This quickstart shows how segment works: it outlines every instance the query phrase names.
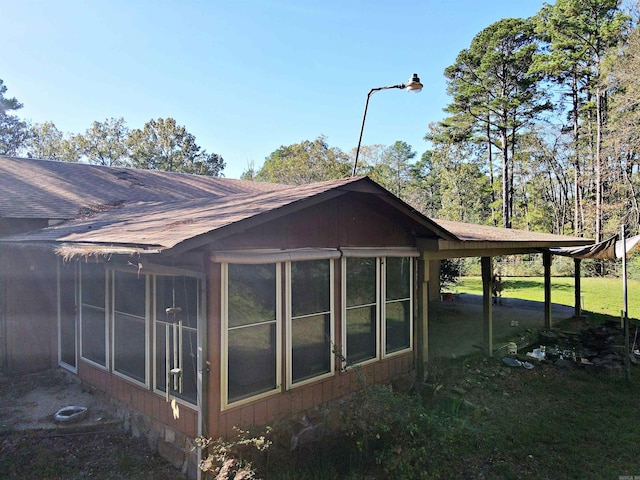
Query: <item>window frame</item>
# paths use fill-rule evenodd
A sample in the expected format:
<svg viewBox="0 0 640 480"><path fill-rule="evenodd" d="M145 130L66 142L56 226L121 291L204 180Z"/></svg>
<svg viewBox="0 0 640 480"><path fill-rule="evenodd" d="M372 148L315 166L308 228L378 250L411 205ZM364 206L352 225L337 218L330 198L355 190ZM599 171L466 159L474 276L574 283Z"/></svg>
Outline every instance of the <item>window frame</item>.
<svg viewBox="0 0 640 480"><path fill-rule="evenodd" d="M256 262L252 263L230 262L224 262L220 264L221 272L221 328L220 394L220 409L223 411L253 402L282 392L282 273L282 262ZM229 377L228 373L229 363L228 355L229 337L229 266L234 264L245 265L275 265L275 374L275 385L273 389L232 401L228 399Z"/></svg>
<svg viewBox="0 0 640 480"><path fill-rule="evenodd" d="M381 257L372 256L360 257L352 257L342 256L341 292L342 302L341 308L342 312L342 359L341 361L343 368L348 369L358 366L364 366L381 360L381 337L380 326L382 321L381 316L380 302L381 294ZM375 259L376 263L376 270L375 279L376 283L375 290L375 302L370 304L362 304L355 308L375 305L376 320L374 329L375 339L375 347L374 356L358 362L348 363L347 349L348 345L347 326L347 313L349 309L355 307L347 307L347 262L348 258L366 258Z"/></svg>
<svg viewBox="0 0 640 480"><path fill-rule="evenodd" d="M79 359L101 370L109 372L111 363L110 352L111 348L110 323L110 310L109 293L110 270L106 269L101 265L98 267L102 269L104 276L104 296L105 300L104 309L105 363L104 365L96 361L85 356L84 347L84 337L85 321L84 317L83 284L85 280L83 264L80 264L79 287L78 297L80 326L80 346Z"/></svg>
<svg viewBox="0 0 640 480"><path fill-rule="evenodd" d="M385 359L411 352L414 348L414 326L415 322L414 313L415 298L414 283L415 260L413 255L375 255L369 250L366 255L351 255L342 257L341 287L342 291L341 313L342 317L341 323L342 335L342 365L346 370L360 366L364 366ZM352 363L348 363L347 349L348 345L347 328L347 277L348 273L347 264L347 258L368 258L376 260L376 324L375 328L376 342L375 357ZM386 352L387 329L386 308L388 303L386 297L387 285L386 266L388 258L408 258L410 267L409 276L409 307L410 311L409 320L409 346L401 349L390 352Z"/></svg>
<svg viewBox="0 0 640 480"><path fill-rule="evenodd" d="M110 313L109 318L111 330L111 340L109 343L112 353L111 357L110 372L114 375L143 387L147 389L151 388L151 371L150 350L151 330L150 307L150 274L138 274L145 277L144 320L144 340L145 350L144 354L145 368L145 379L142 381L123 372L116 370L116 324L116 310L115 306L116 298L116 272L137 275L130 270L126 269L107 269L107 271L111 271L110 286L107 291L110 296L107 303L110 305ZM143 318L124 312L120 312L132 317Z"/></svg>
<svg viewBox="0 0 640 480"><path fill-rule="evenodd" d="M307 378L294 382L293 379L293 340L292 336L294 319L292 309L292 303L293 299L292 290L293 284L291 267L293 262L289 261L285 263L285 314L286 358L286 389L291 389L296 388L328 378L335 375L335 362L333 357L333 353L335 346L335 279L334 274L335 268L333 259L329 258L321 258L309 260L296 260L296 262L313 261L329 261L329 311L299 316L294 318L301 318L323 314L329 314L329 333L330 337L329 354L329 371Z"/></svg>
<svg viewBox="0 0 640 480"><path fill-rule="evenodd" d="M392 257L388 256L383 258L382 277L384 279L380 298L382 311L381 316L381 354L382 358L389 358L394 356L401 355L413 350L414 342L414 305L415 300L414 289L414 266L415 260L410 257ZM399 301L398 299L391 301L387 301L386 297L387 289L387 258L408 258L409 262L409 309L410 313L409 318L409 346L392 352L387 352L386 342L387 338L387 324L386 309L388 303L395 303ZM403 299L402 302L408 299Z"/></svg>

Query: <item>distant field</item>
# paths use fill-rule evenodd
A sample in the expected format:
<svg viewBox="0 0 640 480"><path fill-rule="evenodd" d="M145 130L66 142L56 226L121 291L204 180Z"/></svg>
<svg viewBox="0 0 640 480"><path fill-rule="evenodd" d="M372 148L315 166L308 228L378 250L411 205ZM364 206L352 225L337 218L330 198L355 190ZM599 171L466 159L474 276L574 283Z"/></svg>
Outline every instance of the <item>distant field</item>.
<svg viewBox="0 0 640 480"><path fill-rule="evenodd" d="M581 293L583 297L583 308L585 312L620 317L620 313L623 308L623 283L621 279L601 278L582 278L581 283ZM516 298L544 302L544 279L540 277L503 277L503 297L508 298ZM552 277L552 303L574 306L574 279L567 277ZM630 318L640 318L640 281L628 280L628 312ZM482 294L482 282L480 277L462 277L460 283L454 288L461 293Z"/></svg>

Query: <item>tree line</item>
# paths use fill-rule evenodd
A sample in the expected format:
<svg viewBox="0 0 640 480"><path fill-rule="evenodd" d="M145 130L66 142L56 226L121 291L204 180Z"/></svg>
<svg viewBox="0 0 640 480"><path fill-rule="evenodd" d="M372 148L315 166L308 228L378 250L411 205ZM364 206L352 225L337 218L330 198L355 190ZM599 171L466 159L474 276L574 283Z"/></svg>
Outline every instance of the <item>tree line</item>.
<svg viewBox="0 0 640 480"><path fill-rule="evenodd" d="M618 231L623 222L631 233L639 232L640 214L638 203L640 153L640 33L637 28L637 15L633 10L625 11L620 0L557 0L529 18L505 18L481 30L444 71L450 100L441 119L428 125L425 137L429 148L420 155L400 139L392 145L362 145L357 175L367 175L421 212L432 217L527 230L584 236L599 240ZM195 144L195 138L171 119L150 120L142 129L128 130L122 118L95 122L84 134L62 135L52 123L31 126L11 113L21 107L17 100L5 98L6 87L0 82L0 153L21 152L43 158L220 175L225 163L219 155L207 153ZM350 176L356 149L346 152L331 146L322 134L315 139L281 147L269 154L258 169L251 163L241 177L245 179L297 184Z"/></svg>
<svg viewBox="0 0 640 480"><path fill-rule="evenodd" d="M636 13L623 11L618 0L558 0L552 5L546 4L533 18L505 18L480 31L444 72L450 99L444 118L429 125L425 138L431 146L418 160L411 146L399 141L389 147L378 145L362 147L358 174L368 175L428 216L504 227L585 236L599 240L618 232L620 224L626 223L628 230L637 233L640 216L638 207L640 134L640 87L637 80L640 74L640 39ZM355 152L348 155L328 145L324 136L314 141L283 147L267 157L262 169L245 171L246 178L293 183L346 176ZM331 161L314 162L330 154Z"/></svg>
<svg viewBox="0 0 640 480"><path fill-rule="evenodd" d="M24 106L15 98L6 97L7 88L0 78L0 154L61 161L76 162L81 161L96 165L143 168L213 176L220 176L225 166L224 158L215 153L209 153L198 145L194 136L172 118L150 119L141 129L129 129L123 118L110 118L102 122L94 121L84 133L66 134L60 131L53 122L32 125L18 117L15 112Z"/></svg>

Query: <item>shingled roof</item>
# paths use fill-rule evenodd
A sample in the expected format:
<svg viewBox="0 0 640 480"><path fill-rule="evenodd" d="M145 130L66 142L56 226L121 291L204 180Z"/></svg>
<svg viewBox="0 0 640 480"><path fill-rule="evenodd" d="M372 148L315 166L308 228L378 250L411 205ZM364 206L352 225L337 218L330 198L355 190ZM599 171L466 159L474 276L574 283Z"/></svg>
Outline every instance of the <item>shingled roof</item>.
<svg viewBox="0 0 640 480"><path fill-rule="evenodd" d="M91 211L98 211L127 202L158 202L206 198L211 199L234 194L254 194L281 190L287 186L272 183L258 182L149 170L100 166L86 164L0 156L0 218L74 219Z"/></svg>
<svg viewBox="0 0 640 480"><path fill-rule="evenodd" d="M211 241L213 233L242 222L258 222L294 211L298 208L351 192L368 194L374 208L382 208L429 243L427 250L435 249L444 255L474 255L483 250L502 248L509 252L526 251L536 248L591 244L593 240L448 221L429 219L366 177L356 177L295 186L165 172L29 159L0 156L0 218L33 218L63 221L59 225L1 238L2 242L56 245L65 249L64 254L75 255L89 250L93 253L148 252L155 253L173 249L187 241L191 247L199 245L198 237Z"/></svg>

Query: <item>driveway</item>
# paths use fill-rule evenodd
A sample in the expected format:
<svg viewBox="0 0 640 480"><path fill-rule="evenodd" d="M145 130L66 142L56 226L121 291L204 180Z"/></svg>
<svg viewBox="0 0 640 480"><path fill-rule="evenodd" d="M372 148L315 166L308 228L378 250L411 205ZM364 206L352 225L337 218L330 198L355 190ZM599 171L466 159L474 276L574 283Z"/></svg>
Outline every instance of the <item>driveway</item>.
<svg viewBox="0 0 640 480"><path fill-rule="evenodd" d="M450 358L479 352L483 342L483 319L482 296L464 293L454 295L453 301L435 302L429 303L429 358L445 357ZM544 303L532 301L509 298L502 300L502 305L493 305L493 340L494 350L504 346L507 342L524 336L527 330L544 328ZM574 307L552 303L552 324L574 316Z"/></svg>

